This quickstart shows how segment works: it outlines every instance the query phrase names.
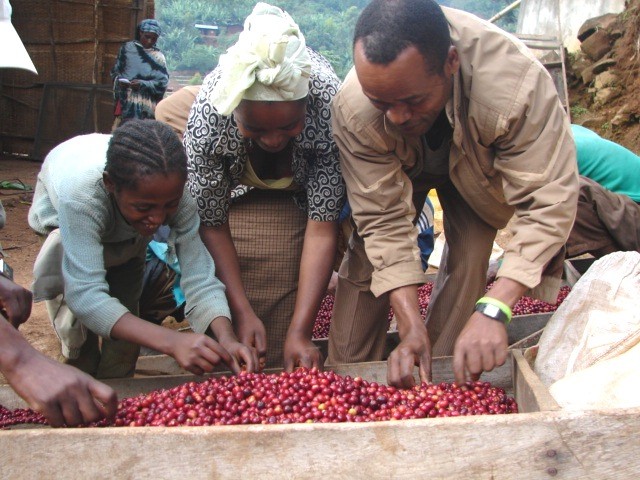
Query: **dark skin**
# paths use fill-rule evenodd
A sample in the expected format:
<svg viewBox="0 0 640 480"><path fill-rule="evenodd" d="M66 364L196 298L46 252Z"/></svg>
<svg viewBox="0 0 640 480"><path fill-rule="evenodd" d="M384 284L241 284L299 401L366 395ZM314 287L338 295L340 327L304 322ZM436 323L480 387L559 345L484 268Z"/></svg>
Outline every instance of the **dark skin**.
<svg viewBox="0 0 640 480"><path fill-rule="evenodd" d="M174 357L181 367L197 375L210 372L222 361L235 373L240 372L242 363L248 372L253 372L259 367L255 349L241 344L235 336L229 319L225 317L217 317L212 319L209 327L217 341L203 334L179 332L150 323L130 313L125 313L114 325L111 332L113 338L125 340L151 348ZM130 188L118 188L105 171L103 178L106 188L113 196L122 215L137 232L144 236L152 236L166 220L168 216L176 213L183 193L185 178L177 173L147 175Z"/></svg>
<svg viewBox="0 0 640 480"><path fill-rule="evenodd" d="M113 418L117 410L117 397L113 389L88 375L72 367L57 362L43 355L32 347L17 330L17 326L28 319L31 309L31 292L3 277L0 277L0 307L11 319L11 323L0 315L0 370L17 394L26 401L31 408L43 414L52 427L73 426L97 421L103 418Z"/></svg>
<svg viewBox="0 0 640 480"><path fill-rule="evenodd" d="M16 329L29 318L32 306L32 296L31 292L18 285L4 276L0 276L0 300L1 310L0 312Z"/></svg>
<svg viewBox="0 0 640 480"><path fill-rule="evenodd" d="M322 368L324 361L319 350L311 341L314 321L331 274L337 245L337 222L317 222L309 218L306 228L299 273L299 286L294 310L284 345L284 367L288 372L299 366L310 368ZM264 102L243 100L233 113L240 132L245 140L251 140L254 146L249 149L250 162L259 177L265 179L276 179L291 176L291 142L303 129L307 103L303 101ZM220 278L227 288L227 295L239 338L245 344L256 348L263 359L267 352L266 333L263 322L256 314L250 304L240 277L239 261L228 223L215 227L201 226L199 234L215 261Z"/></svg>
<svg viewBox="0 0 640 480"><path fill-rule="evenodd" d="M413 136L426 135L428 141L436 143L440 132L438 125L446 105L453 95L453 75L458 71L460 64L456 47L451 47L442 70L431 68L417 48L412 45L400 52L396 59L387 65L375 64L368 61L361 43L357 41L354 47L354 62L357 74L364 93L375 107L384 112L387 119L406 135ZM418 365L421 381L431 381L431 347L426 327L419 313L417 284L397 288L389 292L391 305L396 315L401 342L388 358L388 383L405 389L415 385L413 374L414 367ZM506 362L508 345L505 325L474 311L456 341L453 362L455 380L460 383L478 378L482 371L489 371ZM499 278L486 295L500 300L512 308L525 291L527 287L509 278Z"/></svg>

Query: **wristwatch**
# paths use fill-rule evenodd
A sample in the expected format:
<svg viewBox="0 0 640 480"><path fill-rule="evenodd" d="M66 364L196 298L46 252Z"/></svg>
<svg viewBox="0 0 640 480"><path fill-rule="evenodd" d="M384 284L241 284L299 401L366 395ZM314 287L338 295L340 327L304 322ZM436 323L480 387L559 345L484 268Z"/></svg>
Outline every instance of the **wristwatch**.
<svg viewBox="0 0 640 480"><path fill-rule="evenodd" d="M4 259L5 258L0 258L0 275L12 281L13 281L13 269L8 265Z"/></svg>
<svg viewBox="0 0 640 480"><path fill-rule="evenodd" d="M506 325L509 323L509 319L505 313L497 306L492 304L486 303L477 303L474 310L481 313L485 316L494 320L499 321Z"/></svg>

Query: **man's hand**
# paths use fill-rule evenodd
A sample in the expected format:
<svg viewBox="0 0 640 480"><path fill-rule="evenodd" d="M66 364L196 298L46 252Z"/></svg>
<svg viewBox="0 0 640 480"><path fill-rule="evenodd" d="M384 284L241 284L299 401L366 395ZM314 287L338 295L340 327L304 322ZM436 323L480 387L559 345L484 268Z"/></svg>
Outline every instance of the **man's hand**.
<svg viewBox="0 0 640 480"><path fill-rule="evenodd" d="M4 276L0 276L0 309L9 322L16 328L27 320L30 315L32 307L32 293L28 290L10 280Z"/></svg>
<svg viewBox="0 0 640 480"><path fill-rule="evenodd" d="M506 327L502 323L487 317L478 312L474 312L457 339L454 349L454 358L453 362L455 381L461 384L469 380L476 381L483 371L491 371L496 367L504 364L507 358L508 342Z"/></svg>
<svg viewBox="0 0 640 480"><path fill-rule="evenodd" d="M110 387L73 367L61 364L43 355L24 342L14 366L4 371L6 378L14 390L35 410L43 414L52 427L73 426L94 422L104 418L114 418L118 404L116 394Z"/></svg>
<svg viewBox="0 0 640 480"><path fill-rule="evenodd" d="M284 348L284 367L287 372L291 372L298 367L323 369L324 360L319 348L308 338L298 335L290 334L287 335Z"/></svg>
<svg viewBox="0 0 640 480"><path fill-rule="evenodd" d="M234 325L238 339L245 345L254 348L257 352L260 364L260 369L263 367L266 360L267 347L266 332L263 322L255 315L239 318L238 316L234 317Z"/></svg>
<svg viewBox="0 0 640 480"><path fill-rule="evenodd" d="M404 335L399 345L390 354L387 362L388 366L387 377L388 384L401 388L409 388L415 385L413 374L414 367L419 365L419 371L421 382L431 382L431 347L426 327L422 326L416 326Z"/></svg>
<svg viewBox="0 0 640 480"><path fill-rule="evenodd" d="M387 376L388 384L401 388L409 388L415 385L415 381L413 377L413 368L418 365L421 382L431 382L431 346L426 327L419 311L418 296L418 290L417 285L409 285L390 291L390 301L398 323L398 332L401 339L400 343L388 358L388 371Z"/></svg>

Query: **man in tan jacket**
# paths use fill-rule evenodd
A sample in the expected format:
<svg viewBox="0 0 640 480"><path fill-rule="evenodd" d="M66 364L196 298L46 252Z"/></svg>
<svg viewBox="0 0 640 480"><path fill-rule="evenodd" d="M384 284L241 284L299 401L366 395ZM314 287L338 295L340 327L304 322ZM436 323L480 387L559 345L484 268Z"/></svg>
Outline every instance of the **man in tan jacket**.
<svg viewBox="0 0 640 480"><path fill-rule="evenodd" d="M413 384L413 365L419 365L422 380L430 380L431 356L453 355L456 381L472 378L505 362L508 348L505 324L511 319L511 308L524 293L554 302L560 285L564 247L575 216L578 188L575 148L569 123L548 72L517 39L471 14L441 7L431 0L373 0L363 11L356 25L354 40L354 65L332 105L333 132L341 152L341 164L356 227L340 270L329 342L329 364L381 359L384 347L389 301L396 315L401 342L388 359L388 383L405 387ZM446 245L425 323L419 314L417 288L425 279L416 242L415 210L430 189L436 188L443 209ZM494 286L485 294L486 272L495 234L513 217L511 238Z"/></svg>

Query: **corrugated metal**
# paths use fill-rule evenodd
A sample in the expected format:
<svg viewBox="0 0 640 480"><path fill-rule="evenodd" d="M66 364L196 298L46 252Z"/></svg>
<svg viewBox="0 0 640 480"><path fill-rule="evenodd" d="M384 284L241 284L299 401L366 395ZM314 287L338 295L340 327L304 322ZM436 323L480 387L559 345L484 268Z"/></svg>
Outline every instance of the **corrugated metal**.
<svg viewBox="0 0 640 480"><path fill-rule="evenodd" d="M517 31L522 34L551 35L561 37L565 47L570 51L575 51L580 47L577 38L577 33L581 25L588 19L609 13L621 13L625 7L625 0L522 0L519 10L518 27Z"/></svg>

